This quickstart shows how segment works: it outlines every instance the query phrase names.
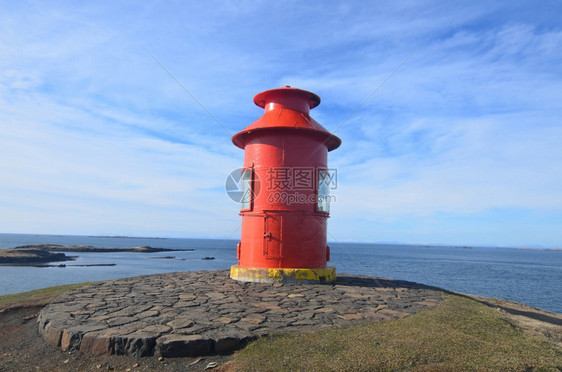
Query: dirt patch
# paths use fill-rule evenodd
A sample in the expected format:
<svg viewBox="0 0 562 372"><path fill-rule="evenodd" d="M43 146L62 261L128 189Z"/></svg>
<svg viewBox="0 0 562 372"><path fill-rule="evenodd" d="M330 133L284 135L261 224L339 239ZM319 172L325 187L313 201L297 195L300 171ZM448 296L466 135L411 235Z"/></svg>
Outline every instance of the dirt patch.
<svg viewBox="0 0 562 372"><path fill-rule="evenodd" d="M13 305L11 308L0 310L0 371L80 371L202 371L211 363L216 363L219 367L225 364L231 357L227 356L215 356L203 358L179 358L159 360L153 357L141 358L122 356L109 356L97 357L83 354L78 352L66 353L57 348L48 345L38 334L37 317L42 305L23 306Z"/></svg>

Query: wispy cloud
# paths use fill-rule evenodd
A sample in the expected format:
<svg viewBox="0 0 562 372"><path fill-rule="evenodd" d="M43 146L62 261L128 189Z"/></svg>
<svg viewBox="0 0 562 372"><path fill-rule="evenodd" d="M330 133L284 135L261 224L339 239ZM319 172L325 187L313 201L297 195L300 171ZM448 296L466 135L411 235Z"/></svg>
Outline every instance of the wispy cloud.
<svg viewBox="0 0 562 372"><path fill-rule="evenodd" d="M236 133L262 114L250 99L260 91L287 84L316 92L323 102L311 115L332 131L410 54L412 59L336 132L344 141L341 148L330 154L330 164L339 170L340 181L329 227L338 240L371 240L518 245L523 244L562 245L555 226L562 222L562 153L559 149L562 78L562 30L555 16L559 3L531 5L508 2L480 5L467 2L444 4L412 2L371 4L308 2L196 3L94 3L77 6L19 2L7 4L0 17L0 174L0 224L4 232L92 233L226 237L238 227L237 205L228 200L221 187L228 173L242 164L243 153L231 144L227 134L149 56L153 55L230 133Z"/></svg>

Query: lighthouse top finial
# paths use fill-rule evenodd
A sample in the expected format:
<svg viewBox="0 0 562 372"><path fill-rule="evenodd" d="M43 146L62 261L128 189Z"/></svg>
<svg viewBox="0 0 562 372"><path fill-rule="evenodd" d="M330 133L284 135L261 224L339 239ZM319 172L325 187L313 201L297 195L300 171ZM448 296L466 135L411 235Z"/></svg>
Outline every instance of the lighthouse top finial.
<svg viewBox="0 0 562 372"><path fill-rule="evenodd" d="M275 109L290 109L308 114L311 108L317 107L320 103L320 97L314 93L286 85L284 87L268 90L257 94L254 98L254 103L267 111Z"/></svg>

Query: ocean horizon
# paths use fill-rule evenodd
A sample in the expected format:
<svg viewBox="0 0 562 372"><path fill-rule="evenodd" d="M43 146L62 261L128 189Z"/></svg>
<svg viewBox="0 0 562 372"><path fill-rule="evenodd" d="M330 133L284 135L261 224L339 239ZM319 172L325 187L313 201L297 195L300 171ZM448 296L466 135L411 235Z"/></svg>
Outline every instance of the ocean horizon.
<svg viewBox="0 0 562 372"><path fill-rule="evenodd" d="M329 242L331 249L331 260L329 264L336 267L338 273L358 274L404 280L430 285L453 291L514 301L562 314L562 300L559 289L562 278L562 251L556 249L426 245L386 243L355 243ZM194 250L150 253L122 252L101 253L97 252L80 253L66 252L70 256L77 256L75 261L64 262L65 267L60 267L61 262L56 262L47 267L13 266L0 265L0 295L23 292L50 286L169 272L228 269L232 265L237 263L236 254L237 239L205 239L149 237L58 235L0 233L0 249L12 248L20 245L37 244L85 245L110 248L145 246L160 248ZM211 255L214 260L202 260Z"/></svg>

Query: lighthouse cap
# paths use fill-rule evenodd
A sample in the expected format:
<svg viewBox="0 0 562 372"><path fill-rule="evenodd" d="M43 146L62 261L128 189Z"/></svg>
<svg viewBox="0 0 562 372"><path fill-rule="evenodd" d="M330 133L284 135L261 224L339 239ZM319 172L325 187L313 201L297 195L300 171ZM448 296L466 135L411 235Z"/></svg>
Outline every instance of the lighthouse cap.
<svg viewBox="0 0 562 372"><path fill-rule="evenodd" d="M236 134L232 137L232 141L237 147L244 148L247 142L255 135L264 131L279 130L286 130L297 131L321 138L329 151L333 150L339 147L341 143L341 139L331 133L309 115L310 109L317 107L320 103L320 97L312 92L288 86L269 90L257 94L254 98L254 103L265 110L264 115L240 132Z"/></svg>

